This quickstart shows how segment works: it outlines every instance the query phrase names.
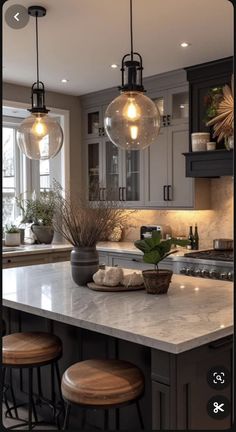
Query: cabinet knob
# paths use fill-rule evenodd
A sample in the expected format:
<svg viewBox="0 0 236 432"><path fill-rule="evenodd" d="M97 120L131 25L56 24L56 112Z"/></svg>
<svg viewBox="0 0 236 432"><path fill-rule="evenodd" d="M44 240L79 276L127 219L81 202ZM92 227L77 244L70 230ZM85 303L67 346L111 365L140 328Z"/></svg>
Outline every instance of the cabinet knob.
<svg viewBox="0 0 236 432"><path fill-rule="evenodd" d="M167 115L167 125L169 126L171 123L171 115Z"/></svg>
<svg viewBox="0 0 236 432"><path fill-rule="evenodd" d="M162 126L164 126L165 128L166 124L166 117L168 116L164 115L162 117Z"/></svg>
<svg viewBox="0 0 236 432"><path fill-rule="evenodd" d="M207 269L203 269L202 271L201 269L201 273L202 277L208 277L209 275L209 271Z"/></svg>

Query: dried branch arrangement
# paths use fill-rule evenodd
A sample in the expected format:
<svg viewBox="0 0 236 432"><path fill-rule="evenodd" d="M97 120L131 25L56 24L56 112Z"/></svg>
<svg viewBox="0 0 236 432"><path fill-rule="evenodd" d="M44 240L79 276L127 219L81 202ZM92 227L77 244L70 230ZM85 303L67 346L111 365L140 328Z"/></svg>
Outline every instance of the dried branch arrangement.
<svg viewBox="0 0 236 432"><path fill-rule="evenodd" d="M233 134L234 111L233 80L232 76L231 89L227 84L223 88L223 99L219 103L217 110L217 116L215 117L207 123L207 127L208 126L214 125L213 130L214 128L214 133L213 138L217 137L218 143L222 138L227 138Z"/></svg>
<svg viewBox="0 0 236 432"><path fill-rule="evenodd" d="M110 236L117 225L126 226L128 215L121 206L121 203L114 202L110 200L89 202L89 201L80 197L76 202L70 197L68 193L63 191L59 183L55 181L54 182L53 188L55 196L55 204L54 219L53 223L55 231L62 235L67 241L75 247L94 247L98 241L106 239ZM97 197L99 194L99 188L98 188Z"/></svg>

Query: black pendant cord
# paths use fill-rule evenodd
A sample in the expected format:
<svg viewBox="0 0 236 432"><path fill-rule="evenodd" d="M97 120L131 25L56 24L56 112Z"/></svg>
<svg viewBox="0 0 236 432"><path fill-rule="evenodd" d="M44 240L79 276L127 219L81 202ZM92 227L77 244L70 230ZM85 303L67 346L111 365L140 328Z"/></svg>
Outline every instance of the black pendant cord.
<svg viewBox="0 0 236 432"><path fill-rule="evenodd" d="M36 42L36 51L37 67L37 85L39 89L39 56L38 39L38 14L36 14Z"/></svg>
<svg viewBox="0 0 236 432"><path fill-rule="evenodd" d="M130 0L130 30L131 46L131 59L133 62L133 56L134 52L133 51L133 9L132 0Z"/></svg>

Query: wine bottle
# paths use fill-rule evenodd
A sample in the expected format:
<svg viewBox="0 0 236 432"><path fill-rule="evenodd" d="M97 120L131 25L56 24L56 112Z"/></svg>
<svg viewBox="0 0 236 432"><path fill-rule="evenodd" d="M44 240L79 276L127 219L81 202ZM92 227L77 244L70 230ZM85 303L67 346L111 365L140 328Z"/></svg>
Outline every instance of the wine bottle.
<svg viewBox="0 0 236 432"><path fill-rule="evenodd" d="M189 231L189 237L188 235L189 244L187 245L187 249L192 250L193 248L193 242L194 238L193 233L192 226L190 226Z"/></svg>
<svg viewBox="0 0 236 432"><path fill-rule="evenodd" d="M195 228L193 239L193 248L194 250L198 250L199 248L199 238L197 225L196 223Z"/></svg>

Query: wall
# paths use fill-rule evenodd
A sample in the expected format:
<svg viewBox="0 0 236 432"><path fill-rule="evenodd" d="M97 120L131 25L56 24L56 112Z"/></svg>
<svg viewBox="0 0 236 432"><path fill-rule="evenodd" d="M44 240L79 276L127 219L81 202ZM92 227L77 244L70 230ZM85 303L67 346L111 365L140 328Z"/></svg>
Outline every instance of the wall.
<svg viewBox="0 0 236 432"><path fill-rule="evenodd" d="M82 189L81 160L81 113L80 102L78 97L47 91L46 94L46 104L48 107L68 110L70 113L70 186L71 194L78 195L78 191ZM7 83L3 83L3 100L14 101L24 103L31 104L31 89L28 87Z"/></svg>
<svg viewBox="0 0 236 432"><path fill-rule="evenodd" d="M149 224L158 225L163 225L167 228L168 226L172 228L172 235L188 235L190 225L198 224L199 235L200 239L200 248L212 248L212 240L215 238L233 238L233 181L232 177L224 177L211 180L211 210L191 211L192 210L184 211L148 210L141 210L133 213L130 217L129 227L125 230L124 236L124 240L135 240L139 238L140 226Z"/></svg>

